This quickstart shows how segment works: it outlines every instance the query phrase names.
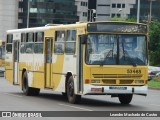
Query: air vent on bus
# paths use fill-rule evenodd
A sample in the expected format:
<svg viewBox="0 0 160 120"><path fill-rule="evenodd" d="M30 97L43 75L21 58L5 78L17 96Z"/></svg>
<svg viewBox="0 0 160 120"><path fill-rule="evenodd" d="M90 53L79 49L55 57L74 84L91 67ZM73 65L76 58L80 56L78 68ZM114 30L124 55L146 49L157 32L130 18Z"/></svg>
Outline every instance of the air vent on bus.
<svg viewBox="0 0 160 120"><path fill-rule="evenodd" d="M138 78L142 77L142 74L92 74L94 78Z"/></svg>

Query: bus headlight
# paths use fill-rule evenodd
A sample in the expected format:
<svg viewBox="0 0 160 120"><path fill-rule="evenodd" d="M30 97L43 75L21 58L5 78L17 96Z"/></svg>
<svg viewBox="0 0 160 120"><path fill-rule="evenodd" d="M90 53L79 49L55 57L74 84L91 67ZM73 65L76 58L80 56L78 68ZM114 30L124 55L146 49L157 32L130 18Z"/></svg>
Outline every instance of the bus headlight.
<svg viewBox="0 0 160 120"><path fill-rule="evenodd" d="M135 80L135 84L144 84L144 80Z"/></svg>

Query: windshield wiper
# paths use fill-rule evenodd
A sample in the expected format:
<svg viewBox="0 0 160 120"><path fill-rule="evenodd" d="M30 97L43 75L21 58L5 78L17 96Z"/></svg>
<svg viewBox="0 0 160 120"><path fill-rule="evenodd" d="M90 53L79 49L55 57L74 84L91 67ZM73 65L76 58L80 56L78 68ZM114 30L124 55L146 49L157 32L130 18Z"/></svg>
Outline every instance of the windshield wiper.
<svg viewBox="0 0 160 120"><path fill-rule="evenodd" d="M131 60L131 62L133 66L134 67L138 66L137 65L133 60L132 58Z"/></svg>

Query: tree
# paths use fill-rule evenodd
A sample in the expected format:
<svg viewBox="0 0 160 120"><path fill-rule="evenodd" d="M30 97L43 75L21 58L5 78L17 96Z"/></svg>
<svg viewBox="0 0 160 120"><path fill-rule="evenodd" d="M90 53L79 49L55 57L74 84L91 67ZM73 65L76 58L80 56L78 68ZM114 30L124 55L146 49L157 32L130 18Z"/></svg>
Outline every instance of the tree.
<svg viewBox="0 0 160 120"><path fill-rule="evenodd" d="M155 65L160 66L160 21L154 21L150 23L149 28L149 53L150 65Z"/></svg>

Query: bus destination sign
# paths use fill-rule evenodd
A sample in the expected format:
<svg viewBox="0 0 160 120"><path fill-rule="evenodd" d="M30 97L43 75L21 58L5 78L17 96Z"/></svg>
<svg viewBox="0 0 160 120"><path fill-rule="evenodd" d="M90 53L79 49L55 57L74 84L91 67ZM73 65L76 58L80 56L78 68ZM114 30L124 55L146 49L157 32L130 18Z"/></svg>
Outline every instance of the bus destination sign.
<svg viewBox="0 0 160 120"><path fill-rule="evenodd" d="M124 33L147 33L147 25L143 24L126 23L122 23L118 22L117 23L113 22L114 23L110 22L105 22L107 23L88 23L87 30L89 32L115 32L119 33L117 32Z"/></svg>

